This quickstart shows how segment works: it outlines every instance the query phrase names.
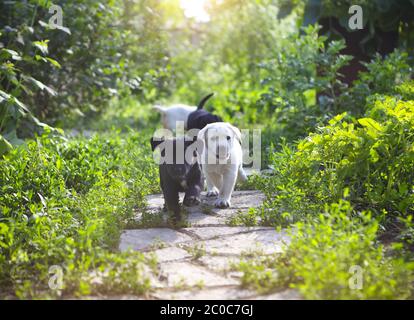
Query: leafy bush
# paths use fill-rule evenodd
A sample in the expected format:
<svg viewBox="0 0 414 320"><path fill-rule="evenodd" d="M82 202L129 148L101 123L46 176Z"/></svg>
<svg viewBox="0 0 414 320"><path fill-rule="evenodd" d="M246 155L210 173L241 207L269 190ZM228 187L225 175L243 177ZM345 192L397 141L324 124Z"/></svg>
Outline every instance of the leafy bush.
<svg viewBox="0 0 414 320"><path fill-rule="evenodd" d="M375 27L379 27L383 31L397 30L402 22L411 22L410 19L414 13L414 7L413 3L409 1L389 0L362 0L357 4L363 8L363 22L365 27L373 31ZM350 7L355 4L353 1L347 0L338 0L334 2L327 0L304 0L307 4L307 9L305 12L305 21L308 23L316 23L320 18L327 17L337 17L342 27L349 29L348 22L350 16L348 13ZM371 34L368 38L361 42L364 44L375 35Z"/></svg>
<svg viewBox="0 0 414 320"><path fill-rule="evenodd" d="M341 113L346 112L354 116L361 116L365 113L367 98L375 94L391 95L397 94L396 87L410 80L413 73L413 67L409 56L405 53L397 50L385 58L377 55L368 63L364 64L368 71L359 73L359 79L350 87L341 80L340 71L350 61L351 57L340 54L344 46L344 41L335 41L327 42L325 37L319 36L317 27L309 26L304 30L304 34L293 34L283 42L283 51L279 52L276 58L263 62L261 65L264 70L262 84L266 91L256 105L262 117L258 118L259 123L265 124L265 142L269 145L271 141L276 142L283 136L290 141L304 136L315 127L326 124L330 118Z"/></svg>
<svg viewBox="0 0 414 320"><path fill-rule="evenodd" d="M169 74L167 69L165 43L162 33L159 33L160 16L150 9L158 10L159 2L150 0L117 2L110 0L97 2L92 0L63 1L54 1L53 5L61 6L62 11L63 25L53 25L49 22L54 16L49 11L52 5L52 1L35 0L31 1L4 1L0 3L0 154L4 153L14 145L21 142L17 138L32 137L38 126L45 127L37 118L50 124L62 126L62 122L71 125L80 117L93 115L106 109L112 98L134 93L144 100L154 100L157 93L169 92L164 82L168 82ZM33 124L26 122L27 117Z"/></svg>
<svg viewBox="0 0 414 320"><path fill-rule="evenodd" d="M377 240L377 234L379 225L369 212L355 212L347 201L340 200L339 202L326 207L322 214L318 214L303 222L297 223L292 230L292 241L288 246L286 251L279 256L258 258L241 262L239 267L243 274L242 281L245 286L250 286L262 291L269 291L280 290L288 287L297 288L306 299L403 299L412 298L413 294L412 282L414 278L414 264L406 262L395 254L395 257L386 256L384 248Z"/></svg>
<svg viewBox="0 0 414 320"><path fill-rule="evenodd" d="M278 42L285 32L291 32L293 26L287 22L275 19L279 8L272 0L247 1L239 0L221 2L211 1L207 7L211 20L208 24L195 26L189 22L188 30L181 31L181 43L176 44L181 47L172 57L171 65L174 70L175 81L179 94L196 102L206 91L217 90L230 98L232 104L237 93L244 90L237 90L237 85L242 86L249 84L251 89L257 88L260 72L259 63L264 60L270 58L278 48ZM233 111L227 100L216 96L224 105L227 101L226 111ZM191 37L197 37L197 44L192 41ZM181 25L187 21L180 21ZM241 111L247 111L246 107Z"/></svg>
<svg viewBox="0 0 414 320"><path fill-rule="evenodd" d="M110 253L116 248L121 230L133 217L134 209L137 205L143 207L145 203L144 196L158 189L157 177L155 167L148 167L152 157L146 148L137 149L135 146L147 140L146 136L130 133L122 137L116 132L101 136L96 136L89 140L82 138L70 140L60 137L43 136L11 152L1 160L0 173L0 253L2 295L14 292L28 297L48 294L49 267L53 265L61 266L64 271L64 294L88 294L96 290L100 292L110 285L106 281L117 274L117 285L133 293L141 293L149 288L147 277L143 272L144 264L151 266L150 261L143 258L140 254L122 255ZM103 284L96 286L91 275L94 270L102 273ZM124 267L129 264L142 264L134 271ZM140 281L132 283L132 277ZM117 291L114 284L111 291Z"/></svg>
<svg viewBox="0 0 414 320"><path fill-rule="evenodd" d="M359 78L355 82L350 90L342 96L342 111L351 111L353 115L358 116L363 115L366 109L366 99L374 94L391 95L398 94L399 86L405 83L405 86L409 85L408 82L411 78L413 74L413 66L407 53L397 50L384 58L377 54L369 63L363 63L368 70L360 73ZM410 99L408 96L404 99Z"/></svg>
<svg viewBox="0 0 414 320"><path fill-rule="evenodd" d="M30 69L50 64L54 67L59 66L58 62L47 56L48 46L47 41L38 41L32 40L22 44L30 48L31 54L26 53L22 51L15 51L16 49L12 44L5 48L2 42L3 31L0 28L0 155L5 153L15 145L22 143L18 136L17 130L22 120L26 119L26 131L39 127L45 127L46 125L40 122L29 108L21 99L23 95L33 95L36 90L40 91L43 96L56 95L56 91L46 85L39 80ZM29 34L33 30L26 26L18 34L19 38L24 34ZM18 31L8 30L9 34ZM12 39L8 39L9 43L13 44ZM20 38L20 45L24 41ZM44 67L49 70L50 67ZM31 120L29 124L27 120Z"/></svg>
<svg viewBox="0 0 414 320"><path fill-rule="evenodd" d="M413 73L406 54L395 52L384 59L377 57L367 65L368 69L351 88L343 88L341 94L336 96L336 109L332 114L347 110L334 116L322 126L316 127L317 133L311 133L294 147L283 139L279 151L269 153L269 166L273 171L271 175L254 177L254 184L265 192L266 199L262 207L238 216L237 221L252 225L260 223L280 227L290 227L292 241L281 255L265 257L259 255L250 260L243 261L239 267L243 273L242 282L247 286L266 292L285 289L289 287L298 289L306 299L406 299L414 296L411 286L414 276L414 267L412 263L413 231L412 215L414 211L414 117L413 84L409 79ZM351 289L350 284L353 280L353 266L362 271L362 289ZM297 90L303 109L312 114L312 110L306 106L303 91ZM288 119L299 123L301 117L295 118L288 114ZM341 200L345 194L349 201ZM296 132L287 128L288 133ZM276 141L277 135L271 136Z"/></svg>
<svg viewBox="0 0 414 320"><path fill-rule="evenodd" d="M337 93L344 89L346 85L338 79L338 71L350 61L351 57L339 54L345 45L343 41L333 41L326 44L326 38L318 35L319 27L310 26L304 29L304 34L297 33L292 35L282 43L284 50L278 54L275 58L262 64L262 68L266 69L265 77L262 81L263 84L268 85L268 94L263 95L263 100L274 106L274 99L281 101L285 100L287 104L295 106L299 109L304 109L308 106L309 92L313 90L319 93L324 93L324 100L320 101L321 107L326 113L337 111ZM312 102L316 104L316 100Z"/></svg>
<svg viewBox="0 0 414 320"><path fill-rule="evenodd" d="M346 188L350 189L350 201L358 208L368 209L380 217L384 209L394 217L406 217L414 212L414 192L413 188L414 174L412 169L414 165L414 102L401 100L397 97L381 96L372 96L365 117L356 120L344 114L338 115L329 121L329 125L319 128L318 133L313 133L298 143L296 152L284 145L280 151L271 155L270 161L274 170L274 175L266 179L260 184L267 195L267 200L258 213L266 223L285 225L303 218L310 213L323 209L324 204L338 201ZM398 88L404 92L410 92L406 84Z"/></svg>

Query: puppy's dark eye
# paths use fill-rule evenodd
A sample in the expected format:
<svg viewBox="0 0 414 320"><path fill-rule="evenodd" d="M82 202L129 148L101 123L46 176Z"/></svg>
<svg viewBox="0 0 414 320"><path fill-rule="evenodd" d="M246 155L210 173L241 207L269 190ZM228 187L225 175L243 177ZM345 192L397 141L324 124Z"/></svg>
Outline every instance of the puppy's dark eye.
<svg viewBox="0 0 414 320"><path fill-rule="evenodd" d="M227 136L227 140L230 140L232 138L229 136Z"/></svg>

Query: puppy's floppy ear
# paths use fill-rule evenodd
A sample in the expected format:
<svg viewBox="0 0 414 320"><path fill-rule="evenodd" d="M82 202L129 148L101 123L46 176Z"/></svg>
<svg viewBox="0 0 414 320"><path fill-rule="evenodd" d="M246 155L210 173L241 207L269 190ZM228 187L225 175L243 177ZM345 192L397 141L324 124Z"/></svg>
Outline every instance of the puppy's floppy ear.
<svg viewBox="0 0 414 320"><path fill-rule="evenodd" d="M235 137L239 142L241 145L242 141L242 138L240 130L236 127L230 124L227 124L230 130L234 133Z"/></svg>
<svg viewBox="0 0 414 320"><path fill-rule="evenodd" d="M198 146L198 152L201 154L203 151L206 146L207 148L207 133L209 128L208 124L207 126L200 130L197 136Z"/></svg>
<svg viewBox="0 0 414 320"><path fill-rule="evenodd" d="M164 142L164 139L160 139L154 140L153 136L150 141L152 150L153 152L157 146L163 142Z"/></svg>

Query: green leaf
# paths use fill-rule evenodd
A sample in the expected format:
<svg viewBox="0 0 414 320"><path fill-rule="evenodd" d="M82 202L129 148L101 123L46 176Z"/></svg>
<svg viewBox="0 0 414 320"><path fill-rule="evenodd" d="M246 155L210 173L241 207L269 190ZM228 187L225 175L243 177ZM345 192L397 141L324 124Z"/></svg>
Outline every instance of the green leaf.
<svg viewBox="0 0 414 320"><path fill-rule="evenodd" d="M45 55L48 54L48 44L49 40L45 40L43 41L37 41L33 42L33 45L38 49Z"/></svg>
<svg viewBox="0 0 414 320"><path fill-rule="evenodd" d="M53 59L48 57L46 57L46 60L52 64L54 66L60 69L61 67L60 63Z"/></svg>
<svg viewBox="0 0 414 320"><path fill-rule="evenodd" d="M3 138L8 141L9 144L13 146L17 146L22 144L25 142L17 137L17 133L15 129L11 131L3 135Z"/></svg>
<svg viewBox="0 0 414 320"><path fill-rule="evenodd" d="M13 98L11 100L18 106L19 106L21 112L23 111L28 113L29 112L30 112L25 104L15 97L11 97Z"/></svg>
<svg viewBox="0 0 414 320"><path fill-rule="evenodd" d="M22 60L22 58L19 53L13 50L3 48L2 50L1 48L1 52L5 52L7 55L11 57L11 59L18 61Z"/></svg>
<svg viewBox="0 0 414 320"><path fill-rule="evenodd" d="M48 125L44 123L37 119L38 118L34 116L34 115L30 113L29 115L31 119L36 125L36 126L41 127L47 129L49 129L51 131L58 131L55 128L51 127Z"/></svg>
<svg viewBox="0 0 414 320"><path fill-rule="evenodd" d="M71 35L71 32L69 28L62 26L56 25L55 28L56 29L60 30L70 35Z"/></svg>
<svg viewBox="0 0 414 320"><path fill-rule="evenodd" d="M0 156L6 153L13 148L11 144L0 134Z"/></svg>
<svg viewBox="0 0 414 320"><path fill-rule="evenodd" d="M377 152L374 148L371 148L370 150L370 154L371 160L374 164L375 163L379 160L379 156Z"/></svg>
<svg viewBox="0 0 414 320"><path fill-rule="evenodd" d="M0 91L0 103L2 103L4 101L9 101L11 97L10 95L5 92L1 90Z"/></svg>
<svg viewBox="0 0 414 320"><path fill-rule="evenodd" d="M377 137L378 133L379 132L383 132L384 130L380 123L371 118L360 118L362 119L358 119L358 121L361 125L367 129L367 133L372 137Z"/></svg>
<svg viewBox="0 0 414 320"><path fill-rule="evenodd" d="M44 57L40 55L37 55L37 53L34 57L36 61L40 61L47 62L47 59Z"/></svg>
<svg viewBox="0 0 414 320"><path fill-rule="evenodd" d="M19 112L23 114L26 112L29 112L28 108L26 107L24 103L23 103L18 99L16 97L12 96L1 90L0 91L0 103L2 103L4 101L11 102L18 106L19 108Z"/></svg>
<svg viewBox="0 0 414 320"><path fill-rule="evenodd" d="M62 167L62 161L60 157L58 157L56 161L56 167L59 171Z"/></svg>
<svg viewBox="0 0 414 320"><path fill-rule="evenodd" d="M46 63L50 63L53 67L54 66L58 68L62 68L61 67L60 63L53 59L49 57L44 57L39 55L35 55L35 60L37 61L41 61Z"/></svg>
<svg viewBox="0 0 414 320"><path fill-rule="evenodd" d="M56 96L57 94L57 92L53 89L47 86L41 82L37 80L32 77L23 77L28 80L37 86L40 90L45 91L46 91L53 96Z"/></svg>
<svg viewBox="0 0 414 320"><path fill-rule="evenodd" d="M45 22L40 20L39 23L41 26L49 30L52 30L57 29L62 31L70 35L71 35L71 32L69 28L62 26L57 25L53 25L53 26L48 23Z"/></svg>
<svg viewBox="0 0 414 320"><path fill-rule="evenodd" d="M330 120L329 119L329 124L332 126L341 121L342 121L342 119L347 115L346 111L345 113L339 114L335 116L335 117Z"/></svg>

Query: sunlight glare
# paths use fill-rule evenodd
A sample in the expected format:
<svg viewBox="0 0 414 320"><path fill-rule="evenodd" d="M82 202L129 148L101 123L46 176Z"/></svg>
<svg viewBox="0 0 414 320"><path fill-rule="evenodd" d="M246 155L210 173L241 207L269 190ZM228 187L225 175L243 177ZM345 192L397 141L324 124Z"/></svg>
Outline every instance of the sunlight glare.
<svg viewBox="0 0 414 320"><path fill-rule="evenodd" d="M180 4L182 8L184 11L185 16L188 18L193 18L199 22L208 22L210 19L209 15L206 11L205 8L206 2L209 0L180 0Z"/></svg>

